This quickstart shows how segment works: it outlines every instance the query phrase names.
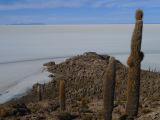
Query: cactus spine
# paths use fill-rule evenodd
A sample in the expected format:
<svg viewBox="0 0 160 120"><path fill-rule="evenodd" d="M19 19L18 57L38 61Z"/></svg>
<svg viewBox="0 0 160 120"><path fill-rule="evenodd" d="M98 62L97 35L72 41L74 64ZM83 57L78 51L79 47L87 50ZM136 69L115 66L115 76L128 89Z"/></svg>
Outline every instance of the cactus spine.
<svg viewBox="0 0 160 120"><path fill-rule="evenodd" d="M59 94L59 98L60 110L63 111L65 110L65 81L64 80L60 80Z"/></svg>
<svg viewBox="0 0 160 120"><path fill-rule="evenodd" d="M107 120L112 120L112 113L114 105L114 96L115 86L116 70L116 61L112 56L109 61L109 62L106 72L104 76L103 83L104 81L103 92L103 97L104 103L103 101L104 107L104 119Z"/></svg>
<svg viewBox="0 0 160 120"><path fill-rule="evenodd" d="M134 30L132 37L131 44L131 48L130 57L129 55L127 63L129 67L128 70L128 84L127 99L126 114L128 117L128 119L133 119L135 115L136 117L138 113L138 112L140 88L140 78L141 66L141 62L143 59L143 52L141 52L141 44L142 38L143 22L142 17L143 19L143 12L142 10L138 10L137 9L135 19L136 17L136 22Z"/></svg>

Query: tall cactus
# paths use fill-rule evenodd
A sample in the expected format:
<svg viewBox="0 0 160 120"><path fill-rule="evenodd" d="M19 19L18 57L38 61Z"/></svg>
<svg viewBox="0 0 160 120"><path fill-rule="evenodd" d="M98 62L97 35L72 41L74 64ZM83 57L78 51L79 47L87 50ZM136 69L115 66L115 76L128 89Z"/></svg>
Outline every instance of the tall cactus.
<svg viewBox="0 0 160 120"><path fill-rule="evenodd" d="M65 110L65 81L64 80L60 80L59 94L59 98L60 110L63 111Z"/></svg>
<svg viewBox="0 0 160 120"><path fill-rule="evenodd" d="M39 84L37 84L37 89L38 101L41 101L42 100L42 96L41 85Z"/></svg>
<svg viewBox="0 0 160 120"><path fill-rule="evenodd" d="M104 107L104 119L107 120L112 120L112 113L114 105L114 96L115 86L116 70L116 62L115 58L111 57L109 61L109 62L106 72L104 76L103 83L104 81L103 85L104 83L103 90L103 97L104 103L103 101Z"/></svg>
<svg viewBox="0 0 160 120"><path fill-rule="evenodd" d="M138 112L140 88L140 82L141 64L142 59L143 61L143 57L144 55L142 51L141 53L141 44L142 38L143 22L142 17L143 19L143 12L142 10L138 10L137 9L135 19L136 17L136 22L132 38L131 43L131 48L130 57L129 55L127 63L129 67L128 70L128 84L127 99L126 114L128 117L129 118L133 119L135 115L136 117L138 113Z"/></svg>

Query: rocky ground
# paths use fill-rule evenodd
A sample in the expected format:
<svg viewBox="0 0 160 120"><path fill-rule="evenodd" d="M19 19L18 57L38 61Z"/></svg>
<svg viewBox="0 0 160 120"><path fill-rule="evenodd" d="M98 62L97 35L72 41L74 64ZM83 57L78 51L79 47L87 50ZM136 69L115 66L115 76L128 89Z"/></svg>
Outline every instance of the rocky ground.
<svg viewBox="0 0 160 120"><path fill-rule="evenodd" d="M52 78L51 82L44 84L35 84L30 92L25 96L19 99L13 100L5 104L0 106L0 112L1 120L73 120L103 120L103 115L102 85L103 76L107 67L109 59L109 56L105 55L99 55L95 53L89 52L91 53L85 53L81 55L68 59L64 62L56 65L54 61L44 64L47 70L52 74L48 77ZM139 114L136 120L160 120L160 73L156 72L142 70L141 75L141 88L140 99ZM127 87L127 67L122 64L117 60L116 73L116 81L115 98L114 105L113 120L118 120L121 115L125 114L126 97ZM59 104L58 100L59 82L61 79L65 80L66 92L66 112L60 112Z"/></svg>

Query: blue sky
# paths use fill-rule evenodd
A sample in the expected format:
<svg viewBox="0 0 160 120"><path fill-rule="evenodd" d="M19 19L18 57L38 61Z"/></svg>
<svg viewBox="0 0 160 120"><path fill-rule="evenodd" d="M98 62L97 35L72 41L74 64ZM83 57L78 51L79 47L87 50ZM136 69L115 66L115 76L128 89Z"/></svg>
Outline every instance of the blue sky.
<svg viewBox="0 0 160 120"><path fill-rule="evenodd" d="M160 23L160 0L0 0L0 24L26 24L33 23L54 24L96 24L117 23L134 23L134 14L136 9L139 8L143 9L144 13L144 22L147 23Z"/></svg>

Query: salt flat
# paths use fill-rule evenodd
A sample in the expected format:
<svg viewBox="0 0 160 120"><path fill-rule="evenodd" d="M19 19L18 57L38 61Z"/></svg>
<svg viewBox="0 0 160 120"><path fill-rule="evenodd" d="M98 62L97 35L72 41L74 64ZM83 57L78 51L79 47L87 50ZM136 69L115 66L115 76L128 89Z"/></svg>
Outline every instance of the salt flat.
<svg viewBox="0 0 160 120"><path fill-rule="evenodd" d="M134 25L130 24L110 24L108 25L1 25L0 28L0 94L1 92L0 101L1 103L19 94L23 94L26 90L30 89L33 84L39 82L46 82L50 80L47 77L48 73L42 71L43 69L42 64L51 60L53 60L48 58L56 58L60 57L63 59L57 59L57 61L62 61L67 56L71 56L84 53L82 52L93 51L102 54L106 54L113 55L125 64L130 50L130 45L131 37ZM150 68L160 70L160 46L160 33L159 35L160 28L160 24L145 24L144 27L142 46L142 51L144 51L145 55L144 61L142 63L142 68L146 69Z"/></svg>

